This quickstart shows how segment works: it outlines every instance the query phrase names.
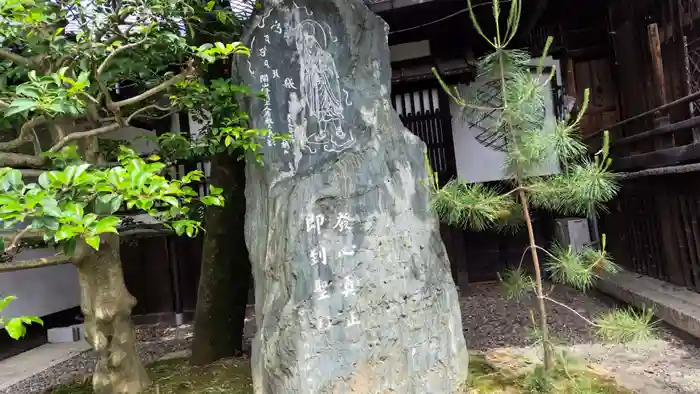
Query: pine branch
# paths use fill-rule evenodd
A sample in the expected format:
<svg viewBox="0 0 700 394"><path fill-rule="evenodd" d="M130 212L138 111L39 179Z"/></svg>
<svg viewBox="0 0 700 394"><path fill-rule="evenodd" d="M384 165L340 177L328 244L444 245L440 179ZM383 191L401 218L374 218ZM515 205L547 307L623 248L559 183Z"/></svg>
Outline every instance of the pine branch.
<svg viewBox="0 0 700 394"><path fill-rule="evenodd" d="M478 231L482 231L512 210L515 203L508 195L503 195L480 184L469 184L454 180L437 191L431 203L432 208L436 211L439 217L447 223L465 229L470 228Z"/></svg>
<svg viewBox="0 0 700 394"><path fill-rule="evenodd" d="M37 259L14 262L8 263L0 264L0 272L12 272L32 269L53 266L67 264L72 262L71 257L64 255L56 255L48 257Z"/></svg>
<svg viewBox="0 0 700 394"><path fill-rule="evenodd" d="M600 208L602 203L612 200L619 189L619 185L615 180L614 175L601 166L590 162L586 162L579 164L574 164L566 172L549 177L533 179L531 183L526 186L534 204L541 208L566 214L588 214L591 208Z"/></svg>
<svg viewBox="0 0 700 394"><path fill-rule="evenodd" d="M638 312L631 308L610 311L596 318L596 322L597 334L604 339L607 340L620 343L636 341L647 341L654 338L656 329L658 322L654 320L654 310L645 308Z"/></svg>

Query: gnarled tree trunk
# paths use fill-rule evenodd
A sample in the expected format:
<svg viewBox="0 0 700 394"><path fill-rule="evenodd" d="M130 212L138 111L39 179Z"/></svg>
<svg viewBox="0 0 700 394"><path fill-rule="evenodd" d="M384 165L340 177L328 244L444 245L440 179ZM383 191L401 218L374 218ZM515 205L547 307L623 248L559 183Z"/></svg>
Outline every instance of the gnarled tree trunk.
<svg viewBox="0 0 700 394"><path fill-rule="evenodd" d="M127 394L138 393L150 385L150 380L144 368L136 347L135 329L131 319L131 311L137 301L128 291L124 282L119 250L119 236L115 234L103 235L99 251L95 251L81 241L77 244L74 262L78 269L81 292L81 309L85 319L86 338L97 354L97 363L93 377L93 387L96 394Z"/></svg>
<svg viewBox="0 0 700 394"><path fill-rule="evenodd" d="M195 320L191 362L196 365L202 365L224 358L234 356L242 351L244 322L251 278L251 269L244 236L245 198L244 194L245 180L245 163L226 153L222 153L212 157L210 183L224 189L225 207L206 207L205 219L206 236L204 241L202 263Z"/></svg>

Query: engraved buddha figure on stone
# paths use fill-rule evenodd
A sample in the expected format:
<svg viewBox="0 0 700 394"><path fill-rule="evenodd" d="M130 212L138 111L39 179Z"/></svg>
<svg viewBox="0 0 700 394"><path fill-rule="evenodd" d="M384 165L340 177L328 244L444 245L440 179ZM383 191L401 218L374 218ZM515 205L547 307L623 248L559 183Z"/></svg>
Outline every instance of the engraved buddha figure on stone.
<svg viewBox="0 0 700 394"><path fill-rule="evenodd" d="M340 82L335 62L331 54L326 51L328 43L328 37L324 29L318 22L311 20L304 20L297 26L295 38L297 51L299 55L300 73L300 84L299 88L302 100L305 104L307 117L315 119L317 124L315 128L308 128L307 143L313 145L322 146L325 151L341 151L353 145L354 139L350 133L343 130L343 109Z"/></svg>

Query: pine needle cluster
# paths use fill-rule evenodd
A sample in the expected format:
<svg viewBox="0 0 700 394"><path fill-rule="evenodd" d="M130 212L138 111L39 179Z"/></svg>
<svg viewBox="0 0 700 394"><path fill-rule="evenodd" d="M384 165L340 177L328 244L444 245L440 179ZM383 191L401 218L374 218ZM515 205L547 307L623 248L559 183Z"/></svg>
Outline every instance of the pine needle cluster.
<svg viewBox="0 0 700 394"><path fill-rule="evenodd" d="M499 275L509 297L518 297L534 291L540 322L538 329L545 355L544 370L551 370L553 358L546 322L546 303L564 304L550 298L542 289L543 273L547 273L553 282L570 285L582 291L591 290L598 275L616 273L618 269L605 249L604 237L600 245L579 250L556 244L548 251L536 245L531 216L531 209L546 210L565 215L596 215L617 194L619 187L610 168L608 133L604 133L603 148L591 156L580 137L578 125L586 111L589 95L586 89L581 109L575 118L568 117L560 121L547 122L545 97L551 95L550 83L557 69L545 67L545 59L552 42L549 38L539 59L533 59L527 51L507 48L516 36L523 0L511 0L506 26L502 22L501 0L492 1L496 35L490 39L475 16L470 0L469 5L471 19L475 29L494 50L477 61L478 77L498 87L500 94L496 106L491 96L488 103L477 94L463 96L457 87L447 85L434 70L436 76L449 96L463 108L467 117L483 119L485 114L496 114L490 125L496 136L504 141L506 157L504 165L505 182L511 190L453 179L441 188L434 180L432 207L444 222L457 227L479 231L490 229L517 229L526 223L530 242L527 250L532 258L532 271L521 266ZM595 321L579 316L596 327L604 338L621 340L642 339L651 335L651 312L636 313L629 309L609 313ZM550 168L554 162L561 170L553 175L542 176L543 168ZM546 258L541 268L538 253L543 252ZM534 270L534 278L529 275Z"/></svg>

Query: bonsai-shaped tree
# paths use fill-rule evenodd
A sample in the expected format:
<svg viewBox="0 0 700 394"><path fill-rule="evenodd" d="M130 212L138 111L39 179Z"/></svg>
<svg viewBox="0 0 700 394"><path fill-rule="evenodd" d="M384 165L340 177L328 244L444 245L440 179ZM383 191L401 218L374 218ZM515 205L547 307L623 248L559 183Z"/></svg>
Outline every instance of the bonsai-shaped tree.
<svg viewBox="0 0 700 394"><path fill-rule="evenodd" d="M577 251L558 244L550 252L537 245L532 220L532 208L544 209L567 215L593 215L617 194L618 186L609 168L612 160L608 157L608 138L606 132L602 149L589 158L586 147L578 137L578 126L585 111L588 95L586 89L583 107L575 119L567 119L550 125L541 123L541 114L545 111L544 96L552 94L547 91L549 82L555 74L555 70L545 73L544 60L553 39L548 39L542 57L533 73L531 56L524 51L508 48L518 29L522 0L512 0L505 28L502 24L500 1L493 0L495 37L489 38L480 25L469 0L470 15L475 29L495 51L478 60L478 72L481 77L493 80L500 89L501 107L492 107L475 97L463 97L457 88L445 84L434 71L447 93L473 116L480 117L486 112L498 113L494 128L505 141L506 161L505 165L506 183L509 189L505 191L453 179L441 188L435 179L430 180L435 193L432 205L442 219L451 225L480 231L489 228L510 227L524 223L530 241L523 256L530 252L534 281L522 265L503 274L501 279L510 297L517 297L529 291L534 291L539 319L536 330L544 350L544 371L550 372L554 363L552 342L548 332L546 303L553 303L564 307L596 327L601 335L614 340L646 338L650 333L650 313L637 314L632 311L616 311L592 321L555 299L544 289L543 271L547 271L554 282L568 284L584 291L592 287L596 276L603 272L616 273L617 268L606 251L604 235L599 248L587 247ZM554 158L561 164L561 172L554 175L538 176L538 170ZM548 257L543 265L539 258L539 251Z"/></svg>
<svg viewBox="0 0 700 394"><path fill-rule="evenodd" d="M211 185L208 195L200 199L190 186L204 175L194 170L178 180L169 175L169 167L158 156L142 157L127 147L120 147L115 159L102 150L101 137L127 127L165 119L196 102L207 102L215 108L217 100L228 99L203 86L198 76L207 65L237 54L248 55L248 49L236 42L192 44L197 26L206 15L225 21L233 17L230 11L211 2L148 0L6 0L0 3L0 188L0 221L10 234L2 246L4 264L0 264L0 272L73 262L78 268L86 335L99 357L92 382L96 393L138 393L150 383L137 353L130 313L135 301L124 285L119 254L119 237L144 224L128 224L117 214L125 208L148 214L179 235L195 236L200 228L199 220L190 216L198 205L223 205L222 190ZM207 137L227 150L255 150L261 131L248 130L232 120L230 127L218 127ZM57 248L56 255L42 259L17 262L15 256L30 241ZM28 324L36 319L24 318Z"/></svg>

